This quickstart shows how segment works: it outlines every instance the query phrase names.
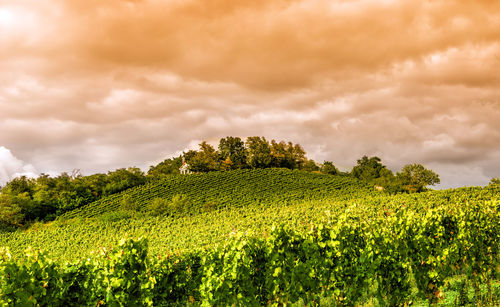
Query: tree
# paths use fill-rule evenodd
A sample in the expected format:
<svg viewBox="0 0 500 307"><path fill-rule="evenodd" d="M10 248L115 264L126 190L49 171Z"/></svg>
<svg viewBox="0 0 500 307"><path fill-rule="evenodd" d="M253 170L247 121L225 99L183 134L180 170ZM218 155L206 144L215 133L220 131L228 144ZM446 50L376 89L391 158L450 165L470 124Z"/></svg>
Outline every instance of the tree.
<svg viewBox="0 0 500 307"><path fill-rule="evenodd" d="M380 158L375 156L368 158L365 154L361 159L357 160L357 165L352 168L351 174L358 179L365 180L370 182L375 179L380 177L381 171L387 167L383 165Z"/></svg>
<svg viewBox="0 0 500 307"><path fill-rule="evenodd" d="M294 145L291 141L287 143L283 141L278 142L272 139L270 148L271 150L271 167L280 167L292 169L297 169L302 168L307 161L306 154L304 150L299 143Z"/></svg>
<svg viewBox="0 0 500 307"><path fill-rule="evenodd" d="M198 172L205 172L214 171L218 170L217 155L218 155L214 148L204 140L200 145L199 143L200 150L196 152L196 154L188 161L189 165L191 171Z"/></svg>
<svg viewBox="0 0 500 307"><path fill-rule="evenodd" d="M325 174L335 175L338 174L339 171L338 170L334 165L332 162L328 161L324 161L324 162L321 167L321 172Z"/></svg>
<svg viewBox="0 0 500 307"><path fill-rule="evenodd" d="M24 214L22 213L22 209L17 202L15 202L13 197L9 195L0 194L0 224L7 225L17 226L21 226L24 220Z"/></svg>
<svg viewBox="0 0 500 307"><path fill-rule="evenodd" d="M492 178L489 183L490 186L500 186L500 178Z"/></svg>
<svg viewBox="0 0 500 307"><path fill-rule="evenodd" d="M316 171L320 171L320 167L318 166L314 160L311 159L307 161L302 165L301 169L305 171L312 172Z"/></svg>
<svg viewBox="0 0 500 307"><path fill-rule="evenodd" d="M438 174L429 169L427 169L422 165L417 163L405 165L397 174L397 178L403 189L409 192L420 192L425 190L427 185L434 185L440 183L440 179Z"/></svg>
<svg viewBox="0 0 500 307"><path fill-rule="evenodd" d="M253 136L255 137L248 137L246 142L247 152L248 150L247 164L253 168L265 168L270 167L272 161L271 152L271 148L268 141L263 137Z"/></svg>
<svg viewBox="0 0 500 307"><path fill-rule="evenodd" d="M108 184L104 187L103 194L108 195L123 191L123 190L143 184L146 182L146 178L143 172L139 168L133 167L123 168L108 173L108 179L107 177Z"/></svg>
<svg viewBox="0 0 500 307"><path fill-rule="evenodd" d="M295 144L292 148L292 143L289 143L289 148L291 148L292 158L292 167L295 169L301 169L305 163L309 162L308 161L305 150L303 148L300 144Z"/></svg>
<svg viewBox="0 0 500 307"><path fill-rule="evenodd" d="M15 196L16 195L24 193L28 193L31 197L33 195L35 187L35 180L27 177L25 176L20 176L22 177L17 177L8 182L1 190L3 194L7 194Z"/></svg>
<svg viewBox="0 0 500 307"><path fill-rule="evenodd" d="M148 172L148 176L156 178L162 177L173 174L179 174L179 168L181 167L182 163L182 158L180 155L179 157L167 159L161 162L155 166L151 166Z"/></svg>
<svg viewBox="0 0 500 307"><path fill-rule="evenodd" d="M233 137L229 136L225 138L221 138L219 144L218 148L219 152L219 161L224 162L231 162L229 169L239 169L247 167L247 150L243 141L238 137ZM229 165L226 163L225 168Z"/></svg>

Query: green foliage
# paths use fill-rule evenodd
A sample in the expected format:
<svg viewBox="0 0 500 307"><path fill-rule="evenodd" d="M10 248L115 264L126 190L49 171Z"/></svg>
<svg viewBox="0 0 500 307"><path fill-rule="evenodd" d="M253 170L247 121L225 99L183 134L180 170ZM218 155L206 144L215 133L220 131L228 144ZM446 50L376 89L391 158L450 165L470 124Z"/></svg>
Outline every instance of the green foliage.
<svg viewBox="0 0 500 307"><path fill-rule="evenodd" d="M294 144L290 142L287 143L283 141L279 142L272 140L270 145L271 165L273 167L277 167L293 169L301 169L307 161L305 156L306 154L302 147L298 144Z"/></svg>
<svg viewBox="0 0 500 307"><path fill-rule="evenodd" d="M209 144L204 141L200 145L199 143L200 150L194 154L194 156L189 159L186 159L189 165L190 170L194 172L207 172L214 171L218 170L218 159L216 150Z"/></svg>
<svg viewBox="0 0 500 307"><path fill-rule="evenodd" d="M332 162L328 161L324 161L321 167L321 172L325 174L335 175L339 173L338 169L336 168Z"/></svg>
<svg viewBox="0 0 500 307"><path fill-rule="evenodd" d="M500 178L492 178L489 183L489 185L493 186L497 185L495 186L500 186Z"/></svg>
<svg viewBox="0 0 500 307"><path fill-rule="evenodd" d="M397 178L403 189L409 192L420 192L425 190L426 186L430 185L434 185L440 183L439 175L431 170L427 169L421 164L408 164L403 167L400 172L397 173Z"/></svg>
<svg viewBox="0 0 500 307"><path fill-rule="evenodd" d="M121 220L126 219L128 219L132 217L130 212L128 211L114 211L112 212L108 212L100 216L99 218L102 222L107 223L114 223Z"/></svg>
<svg viewBox="0 0 500 307"><path fill-rule="evenodd" d="M151 201L147 206L147 213L153 216L169 215L173 213L173 211L171 207L171 204L169 200L164 198L155 198L151 200Z"/></svg>
<svg viewBox="0 0 500 307"><path fill-rule="evenodd" d="M141 204L133 199L130 195L124 195L123 199L122 199L120 208L125 211L137 211L141 208Z"/></svg>
<svg viewBox="0 0 500 307"><path fill-rule="evenodd" d="M178 157L176 158L166 159L155 166L151 166L148 172L148 176L154 178L160 178L165 177L171 175L179 174L179 168L181 167L182 163L182 157Z"/></svg>
<svg viewBox="0 0 500 307"><path fill-rule="evenodd" d="M13 257L4 252L0 258L0 304L7 305L169 305L288 305L292 304L349 306L374 304L373 299L381 306L411 305L424 300L432 304L444 303L443 297L451 287L458 294L451 302L493 306L499 305L495 287L498 281L500 221L498 212L500 189L493 185L483 188L466 188L410 194L389 195L378 193L351 177L333 176L281 169L243 170L169 177L104 199L100 202L70 213L74 219L59 219L51 223L35 223L25 230L1 231L0 245L9 246ZM161 198L169 213L155 216L137 215L122 210L123 201L128 199L142 206L143 211L154 198ZM121 237L146 237L151 244L147 247L145 241L124 241L119 247L103 249L99 258L89 252L103 246L115 245ZM27 246L45 249L46 253L33 253L28 257L20 256ZM452 283L458 277L461 283Z"/></svg>
<svg viewBox="0 0 500 307"><path fill-rule="evenodd" d="M144 206L155 198L171 199L176 195L186 195L190 201L188 213L196 213L202 211L205 203L216 200L219 208L230 207L242 207L253 204L292 203L329 198L350 198L354 195L366 195L369 188L363 183L351 177L337 176L328 176L295 170L281 169L257 169L255 170L237 170L225 172L213 172L202 174L193 174L186 176L171 176L162 180L153 181L129 190L122 193L103 198L98 201L64 214L59 218L64 219L78 217L89 217L96 216L105 212L116 210L120 208L124 198Z"/></svg>
<svg viewBox="0 0 500 307"><path fill-rule="evenodd" d="M355 177L359 179L371 182L373 180L381 177L381 171L387 168L383 165L380 158L375 156L368 158L367 156L363 156L361 159L357 160L357 165L352 168L351 174Z"/></svg>
<svg viewBox="0 0 500 307"><path fill-rule="evenodd" d="M24 214L22 213L22 209L19 203L14 198L7 195L0 194L0 223L6 225L12 225L17 226L21 225L24 219Z"/></svg>
<svg viewBox="0 0 500 307"><path fill-rule="evenodd" d="M191 208L192 204L189 198L185 195L179 194L181 195L174 195L170 201L165 198L155 198L147 205L146 211L149 215L156 216L164 216L181 215L187 213Z"/></svg>
<svg viewBox="0 0 500 307"><path fill-rule="evenodd" d="M248 155L247 164L254 168L266 168L271 166L272 158L271 153L271 149L268 141L263 137L253 136L255 137L248 137L246 141L246 146L248 151Z"/></svg>
<svg viewBox="0 0 500 307"><path fill-rule="evenodd" d="M228 137L220 139L218 148L219 152L219 160L223 162L225 161L228 166L224 168L224 170L245 168L247 165L247 157L248 153L244 143L239 137L234 137L228 136ZM229 165L228 160L232 163Z"/></svg>
<svg viewBox="0 0 500 307"><path fill-rule="evenodd" d="M320 167L318 166L314 160L310 159L311 160L308 160L302 165L301 170L307 171L310 172L316 172L320 171Z"/></svg>
<svg viewBox="0 0 500 307"><path fill-rule="evenodd" d="M94 201L104 196L113 194L127 189L131 187L146 183L146 178L140 169L136 168L129 168L127 169L120 169L110 172L106 175L102 174L97 174L85 177L81 175L76 171L71 174L63 173L57 177L53 177L43 174L36 178L18 177L7 183L5 187L1 190L2 198L0 202L0 212L3 211L3 216L12 216L12 224L20 225L33 220L49 220L58 215L64 212L72 210Z"/></svg>
<svg viewBox="0 0 500 307"><path fill-rule="evenodd" d="M460 274L468 283L484 282L488 284L495 278L499 260L498 244L500 225L497 201L430 208L427 212L402 209L387 211L375 218L367 219L353 211L347 211L333 220L315 224L307 231L295 230L286 225L273 228L266 237L236 233L222 246L149 258L147 240L122 240L116 249L102 249L100 256L71 263L54 262L45 253L31 252L19 260L12 259L6 250L0 253L0 303L10 305L40 305L63 306L70 304L101 305L185 305L190 303L215 306L240 305L268 305L277 306L295 304L314 305L327 298L331 305L344 306L364 305L369 297L376 296L379 304L383 306L409 305L414 301L413 289L430 304L439 303L449 278ZM499 301L492 295L474 295L474 305L496 305ZM416 283L417 289L411 288L412 281Z"/></svg>

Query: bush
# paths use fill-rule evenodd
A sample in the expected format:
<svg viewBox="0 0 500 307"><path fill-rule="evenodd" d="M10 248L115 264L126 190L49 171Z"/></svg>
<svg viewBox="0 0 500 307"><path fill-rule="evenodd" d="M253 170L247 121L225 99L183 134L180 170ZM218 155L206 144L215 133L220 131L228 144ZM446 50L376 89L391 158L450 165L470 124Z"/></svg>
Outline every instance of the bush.
<svg viewBox="0 0 500 307"><path fill-rule="evenodd" d="M155 216L168 215L172 213L172 210L170 206L170 202L167 199L163 198L154 198L147 206L147 213L153 216Z"/></svg>
<svg viewBox="0 0 500 307"><path fill-rule="evenodd" d="M192 203L188 197L189 196L187 196L183 194L176 194L178 195L174 195L171 201L170 205L172 209L176 213L186 213L191 211L192 207Z"/></svg>
<svg viewBox="0 0 500 307"><path fill-rule="evenodd" d="M140 203L136 201L134 201L132 197L129 195L125 195L122 200L120 208L126 211L139 211L140 207Z"/></svg>

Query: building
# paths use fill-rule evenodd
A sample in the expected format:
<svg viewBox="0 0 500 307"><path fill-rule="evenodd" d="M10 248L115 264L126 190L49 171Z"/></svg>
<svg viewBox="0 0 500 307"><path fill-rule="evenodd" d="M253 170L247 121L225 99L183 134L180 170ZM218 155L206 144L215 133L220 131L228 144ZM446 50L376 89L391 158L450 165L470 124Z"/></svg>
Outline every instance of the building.
<svg viewBox="0 0 500 307"><path fill-rule="evenodd" d="M192 173L189 168L189 164L187 164L183 156L182 161L182 166L179 168L180 174L190 174Z"/></svg>

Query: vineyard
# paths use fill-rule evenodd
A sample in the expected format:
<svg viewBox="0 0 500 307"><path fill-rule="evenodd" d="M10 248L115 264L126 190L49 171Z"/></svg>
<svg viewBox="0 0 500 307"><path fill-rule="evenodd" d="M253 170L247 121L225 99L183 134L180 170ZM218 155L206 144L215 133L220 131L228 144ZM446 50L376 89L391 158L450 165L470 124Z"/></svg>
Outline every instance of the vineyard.
<svg viewBox="0 0 500 307"><path fill-rule="evenodd" d="M155 198L171 199L174 195L186 195L192 203L191 213L200 211L204 204L211 203L215 208L238 207L259 204L281 204L294 203L322 199L347 199L376 192L365 184L351 177L343 176L333 176L286 169L258 169L256 170L239 170L224 172L213 172L202 174L192 174L184 176L173 176L169 178L139 186L105 198L62 215L60 219L66 219L78 217L94 217L104 213L118 210L124 199L135 202L143 206Z"/></svg>
<svg viewBox="0 0 500 307"><path fill-rule="evenodd" d="M169 179L134 188L71 212L51 223L35 223L30 228L1 232L0 246L8 247L0 258L0 302L9 305L141 305L264 305L391 306L409 304L423 305L437 303L451 306L474 305L497 305L500 296L499 269L500 188L493 186L482 188L465 188L410 194L388 195L379 192L351 178L276 169L252 171L248 170L173 177ZM159 197L168 199L180 194L191 198L194 210L191 214L176 216L151 216L141 211L124 211L121 207L124 198L132 199L144 207L152 199ZM202 210L206 202L217 203L211 210Z"/></svg>
<svg viewBox="0 0 500 307"><path fill-rule="evenodd" d="M275 228L264 239L251 235L237 234L219 248L198 249L182 254L166 254L156 257L147 257L147 240L123 240L115 251L102 249L99 257L71 263L52 262L45 254L31 253L19 262L11 259L8 253L4 251L0 260L0 298L5 305L32 304L63 306L70 304L87 305L184 305L189 304L218 305L284 305L292 303L349 306L357 304L373 304L393 306L412 303L413 299L417 298L436 304L443 296L443 288L449 278L461 276L457 287L462 289L454 300L455 305L474 304L494 305L498 303L498 289L491 286L498 279L500 222L498 212L498 202L487 202L434 208L420 214L411 210L398 210L377 218L369 219L348 213L339 215L334 221L316 225L306 232L294 230L287 226ZM469 284L476 293L472 301L464 290ZM486 291L481 291L480 284L488 285Z"/></svg>

